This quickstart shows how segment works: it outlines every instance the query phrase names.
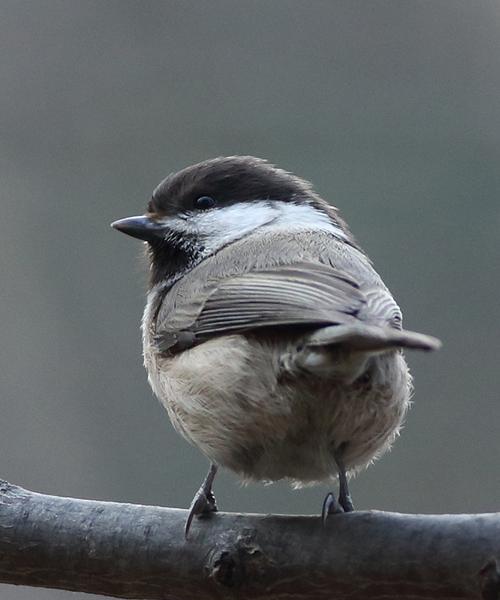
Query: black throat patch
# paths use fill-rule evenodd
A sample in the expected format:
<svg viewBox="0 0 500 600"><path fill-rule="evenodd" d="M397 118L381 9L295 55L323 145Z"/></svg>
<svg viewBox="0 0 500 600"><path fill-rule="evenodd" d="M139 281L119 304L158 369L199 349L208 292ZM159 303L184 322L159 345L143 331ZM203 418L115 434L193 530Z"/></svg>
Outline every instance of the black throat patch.
<svg viewBox="0 0 500 600"><path fill-rule="evenodd" d="M164 239L153 243L148 243L148 251L151 267L149 285L150 289L158 283L176 278L183 273L192 268L199 262L202 257L203 248L200 244L195 236L172 231L167 233Z"/></svg>

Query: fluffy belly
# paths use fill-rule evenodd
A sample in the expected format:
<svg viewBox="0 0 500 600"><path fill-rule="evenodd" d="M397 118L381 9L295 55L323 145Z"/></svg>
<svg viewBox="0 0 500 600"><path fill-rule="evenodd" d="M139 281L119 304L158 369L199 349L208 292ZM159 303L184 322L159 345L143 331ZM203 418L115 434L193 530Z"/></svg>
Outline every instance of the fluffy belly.
<svg viewBox="0 0 500 600"><path fill-rule="evenodd" d="M168 359L155 355L145 356L150 382L156 394L167 410L174 426L211 460L236 472L245 480L275 481L286 477L296 485L308 485L334 477L338 472L332 455L336 448L344 448L344 461L350 472L362 468L389 448L398 432L408 408L411 386L407 367L401 352L391 352L372 359L365 374L353 383L346 384L323 377L308 375L281 377L278 353L242 336L231 336L230 340L213 340Z"/></svg>

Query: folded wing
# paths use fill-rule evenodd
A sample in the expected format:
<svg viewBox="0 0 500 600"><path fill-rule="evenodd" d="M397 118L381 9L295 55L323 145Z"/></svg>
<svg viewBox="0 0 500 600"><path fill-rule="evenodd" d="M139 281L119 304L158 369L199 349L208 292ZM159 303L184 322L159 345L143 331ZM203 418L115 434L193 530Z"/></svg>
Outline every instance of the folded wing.
<svg viewBox="0 0 500 600"><path fill-rule="evenodd" d="M356 281L346 274L329 266L318 263L298 263L290 266L281 266L261 271L253 271L216 281L208 280L197 290L196 298L187 303L185 296L174 301L168 318L162 319L161 327L157 334L157 343L161 351L178 351L220 335L274 327L299 326L315 328L328 325L355 323L368 302Z"/></svg>

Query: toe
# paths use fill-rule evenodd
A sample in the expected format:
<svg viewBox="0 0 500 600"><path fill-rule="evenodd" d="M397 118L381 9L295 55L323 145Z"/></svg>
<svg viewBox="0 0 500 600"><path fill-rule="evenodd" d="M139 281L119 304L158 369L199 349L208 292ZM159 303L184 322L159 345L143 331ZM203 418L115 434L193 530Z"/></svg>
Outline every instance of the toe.
<svg viewBox="0 0 500 600"><path fill-rule="evenodd" d="M337 501L333 493L329 492L326 496L323 503L322 511L321 515L323 524L326 524L329 515L338 514L344 512L342 508Z"/></svg>
<svg viewBox="0 0 500 600"><path fill-rule="evenodd" d="M211 491L207 496L202 486L196 494L191 504L185 526L185 538L187 539L192 522L195 516L200 517L209 515L209 514L217 511L217 507L215 497Z"/></svg>
<svg viewBox="0 0 500 600"><path fill-rule="evenodd" d="M344 497L339 497L339 503L342 508L344 512L353 512L355 509L351 498L349 494Z"/></svg>

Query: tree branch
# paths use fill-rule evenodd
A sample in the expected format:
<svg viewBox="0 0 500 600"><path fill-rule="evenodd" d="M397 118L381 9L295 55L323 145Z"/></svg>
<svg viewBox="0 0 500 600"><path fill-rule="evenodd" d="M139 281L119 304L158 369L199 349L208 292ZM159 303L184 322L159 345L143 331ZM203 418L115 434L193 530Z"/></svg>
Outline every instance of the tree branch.
<svg viewBox="0 0 500 600"><path fill-rule="evenodd" d="M331 516L324 528L318 517L309 517L220 514L194 523L188 541L184 540L183 529L187 511L175 509L64 498L34 493L0 480L0 581L4 583L55 588L126 598L153 600L226 598L280 600L348 599L473 599L494 600L500 597L500 578L496 559L500 558L500 513L477 515L406 515L373 511Z"/></svg>

